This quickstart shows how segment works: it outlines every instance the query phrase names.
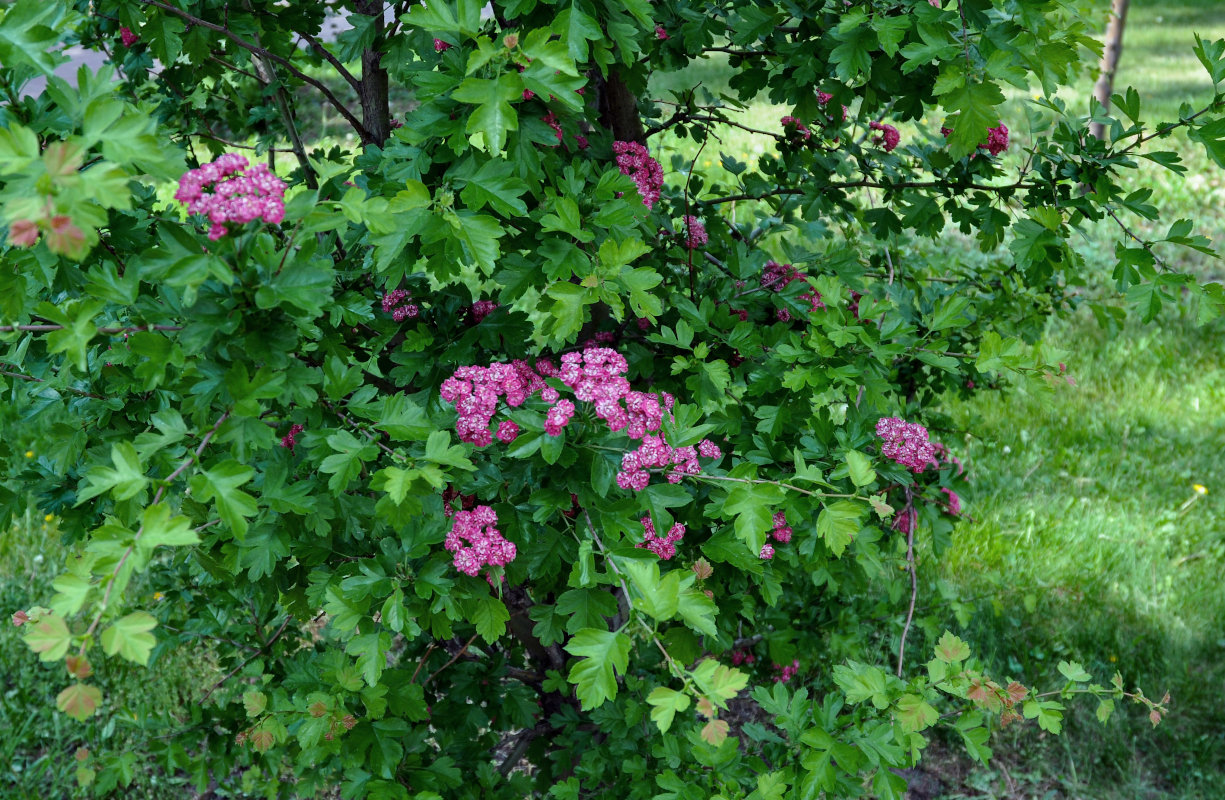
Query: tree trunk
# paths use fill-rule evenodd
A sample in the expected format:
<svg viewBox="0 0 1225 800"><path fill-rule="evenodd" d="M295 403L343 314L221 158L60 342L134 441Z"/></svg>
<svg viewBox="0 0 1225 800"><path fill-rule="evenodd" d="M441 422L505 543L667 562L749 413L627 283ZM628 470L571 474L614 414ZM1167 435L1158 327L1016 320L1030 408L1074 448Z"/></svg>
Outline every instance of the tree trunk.
<svg viewBox="0 0 1225 800"><path fill-rule="evenodd" d="M1107 28L1100 68L1100 75L1094 89L1094 96L1103 106L1108 108L1113 90L1114 79L1121 52L1127 13L1130 0L1112 0L1111 17ZM1090 128L1091 135L1100 140L1104 138L1104 125L1095 121Z"/></svg>
<svg viewBox="0 0 1225 800"><path fill-rule="evenodd" d="M385 24L384 15L384 3L380 0L359 0L356 5L356 12L375 18L376 34L373 47L362 53L362 75L359 82L359 94L362 110L362 120L365 131L363 144L383 145L390 133L389 87L387 70L381 65L382 53L375 49L380 45Z"/></svg>
<svg viewBox="0 0 1225 800"><path fill-rule="evenodd" d="M603 85L600 100L600 111L604 124L612 130L615 140L643 143L644 139L644 131L637 106L637 100L615 70L610 72Z"/></svg>

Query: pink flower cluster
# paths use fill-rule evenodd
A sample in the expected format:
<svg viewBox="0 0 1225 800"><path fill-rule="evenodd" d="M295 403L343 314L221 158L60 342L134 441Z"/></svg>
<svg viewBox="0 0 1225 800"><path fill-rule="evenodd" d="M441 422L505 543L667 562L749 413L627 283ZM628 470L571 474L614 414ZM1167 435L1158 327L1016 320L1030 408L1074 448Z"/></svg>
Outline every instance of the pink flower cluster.
<svg viewBox="0 0 1225 800"><path fill-rule="evenodd" d="M917 511L912 505L904 508L897 514L893 524L893 529L905 534L908 534L916 530L917 524Z"/></svg>
<svg viewBox="0 0 1225 800"><path fill-rule="evenodd" d="M668 560L676 554L676 543L682 539L686 531L685 526L678 522L671 527L665 537L661 538L657 535L651 516L645 516L640 521L644 528L645 534L644 541L635 545L635 547L647 549L654 553L663 560Z"/></svg>
<svg viewBox="0 0 1225 800"><path fill-rule="evenodd" d="M660 198L660 191L664 181L662 166L650 156L646 148L637 142L615 141L612 148L616 156L616 163L622 174L630 176L636 185L645 205L650 209Z"/></svg>
<svg viewBox="0 0 1225 800"><path fill-rule="evenodd" d="M817 91L817 100L819 105L823 107L829 103L833 99L833 95L822 91Z"/></svg>
<svg viewBox="0 0 1225 800"><path fill-rule="evenodd" d="M780 264L770 259L766 264L760 281L762 288L776 292L781 292L790 284L795 281L807 281L809 276L804 272L797 269L792 264ZM825 309L820 293L813 289L799 295L799 299L806 300L810 303L810 312ZM787 322L790 318L790 313L782 314L788 310L781 309L778 316L780 320Z"/></svg>
<svg viewBox="0 0 1225 800"><path fill-rule="evenodd" d="M891 125L873 121L869 123L869 128L880 132L881 136L876 136L872 138L874 144L883 144L883 147L886 152L892 152L898 145L900 141L900 135L897 129Z"/></svg>
<svg viewBox="0 0 1225 800"><path fill-rule="evenodd" d="M211 224L208 239L215 241L228 233L227 223L242 224L262 219L265 223L276 224L282 221L285 211L284 200L285 184L271 172L266 164L260 163L248 169L249 163L245 157L235 154L224 154L214 161L187 172L180 179L175 199L187 206L189 213L207 215Z"/></svg>
<svg viewBox="0 0 1225 800"><path fill-rule="evenodd" d="M884 440L881 447L882 455L910 469L916 473L922 473L928 465L936 465L937 444L929 441L927 428L917 423L908 423L899 418L888 417L879 419L876 428L876 433Z"/></svg>
<svg viewBox="0 0 1225 800"><path fill-rule="evenodd" d="M947 495L945 507L949 514L956 516L961 514L961 503L959 495L951 489L941 487L941 491Z"/></svg>
<svg viewBox="0 0 1225 800"><path fill-rule="evenodd" d="M300 424L293 424L287 434L281 440L281 446L286 448L293 452L296 445L296 436L304 430L304 426Z"/></svg>
<svg viewBox="0 0 1225 800"><path fill-rule="evenodd" d="M120 33L122 45L129 48L137 42L139 41L139 37L129 28L125 26L120 28Z"/></svg>
<svg viewBox="0 0 1225 800"><path fill-rule="evenodd" d="M997 127L989 128L987 143L978 145L981 149L987 149L992 156L996 156L1009 148L1009 132L1007 127L1001 122Z"/></svg>
<svg viewBox="0 0 1225 800"><path fill-rule="evenodd" d="M738 666L742 664L749 665L754 665L756 659L753 653L736 649L732 651L731 658L732 666Z"/></svg>
<svg viewBox="0 0 1225 800"><path fill-rule="evenodd" d="M690 250L705 246L708 242L708 235L703 223L692 215L688 215L683 218L686 233L685 240L686 248Z"/></svg>
<svg viewBox="0 0 1225 800"><path fill-rule="evenodd" d="M498 303L488 300L478 300L471 306L470 311L473 317L475 323L479 323L486 317L499 307Z"/></svg>
<svg viewBox="0 0 1225 800"><path fill-rule="evenodd" d="M621 488L641 491L650 483L650 470L666 470L669 483L700 472L698 456L715 459L723 456L719 446L705 439L696 446L673 448L662 436L653 434L661 429L664 414L670 412L675 400L669 393L645 393L632 390L625 376L629 366L624 357L611 348L589 347L582 351L563 354L560 368L541 358L534 369L521 359L510 364L496 363L488 367L468 366L458 368L440 387L441 398L455 405L459 414L456 427L460 440L484 447L493 442L490 425L502 397L510 408L519 406L536 392L549 405L543 429L549 436L559 436L576 412L575 404L546 383L544 378L555 377L573 391L577 400L593 404L595 416L605 421L612 432L623 431L629 438L643 440L639 448L624 455L617 482ZM519 433L516 425L513 429L502 423L498 429L498 439L509 442Z"/></svg>
<svg viewBox="0 0 1225 800"><path fill-rule="evenodd" d="M496 527L497 516L490 506L479 505L470 511L462 510L455 513L453 527L446 537L444 544L445 549L454 554L454 566L458 571L471 576L477 575L483 566L504 566L514 560L516 553L516 545L502 537Z"/></svg>
<svg viewBox="0 0 1225 800"><path fill-rule="evenodd" d="M437 38L433 38L433 44L435 51L440 53L450 49L453 46L449 43Z"/></svg>
<svg viewBox="0 0 1225 800"><path fill-rule="evenodd" d="M563 140L564 136L563 130L554 112L550 110L542 119L554 132L559 143Z"/></svg>
<svg viewBox="0 0 1225 800"><path fill-rule="evenodd" d="M511 364L495 363L488 367L464 366L457 369L451 378L444 381L440 390L441 397L456 406L459 416L456 427L460 440L483 447L492 443L493 437L488 427L497 409L500 398L504 397L508 406L519 407L535 392L548 388L543 379L525 361L517 360Z"/></svg>
<svg viewBox="0 0 1225 800"><path fill-rule="evenodd" d="M811 132L801 120L791 115L787 115L782 117L780 121L786 136L790 137L793 135L799 136L803 141L807 141L811 139Z"/></svg>
<svg viewBox="0 0 1225 800"><path fill-rule="evenodd" d="M777 664L774 665L775 669L780 670L780 674L774 677L775 682L786 683L798 672L799 666L798 659L793 661L791 665L784 666Z"/></svg>
<svg viewBox="0 0 1225 800"><path fill-rule="evenodd" d="M419 313L419 305L409 302L411 295L407 290L397 289L385 294L382 300L382 310L386 313L391 313L395 321L400 322L404 320L417 317Z"/></svg>
<svg viewBox="0 0 1225 800"><path fill-rule="evenodd" d="M987 141L978 145L978 149L984 149L989 151L990 155L996 156L1008 149L1010 142L1009 131L1006 125L1001 122L998 126L987 129L988 136ZM942 135L947 137L954 131L950 128L942 126L940 130Z"/></svg>
<svg viewBox="0 0 1225 800"><path fill-rule="evenodd" d="M781 543L787 543L791 540L793 533L793 528L786 523L785 512L775 512L772 519L773 527L771 533L772 537L777 541Z"/></svg>
<svg viewBox="0 0 1225 800"><path fill-rule="evenodd" d="M670 38L670 37L666 30L663 26L657 26L655 30L657 40L666 40Z"/></svg>
<svg viewBox="0 0 1225 800"><path fill-rule="evenodd" d="M763 560L771 560L775 554L775 549L773 545L768 542L762 545L762 547L759 553L759 558Z"/></svg>

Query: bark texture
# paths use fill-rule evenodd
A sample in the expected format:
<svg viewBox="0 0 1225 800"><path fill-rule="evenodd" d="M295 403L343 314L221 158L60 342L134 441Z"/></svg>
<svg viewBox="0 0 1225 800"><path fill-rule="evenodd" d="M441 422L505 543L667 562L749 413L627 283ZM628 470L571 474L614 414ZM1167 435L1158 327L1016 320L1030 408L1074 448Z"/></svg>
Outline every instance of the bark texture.
<svg viewBox="0 0 1225 800"><path fill-rule="evenodd" d="M1122 49L1124 31L1130 0L1112 0L1111 15L1107 28L1100 68L1100 74L1094 89L1094 96L1104 107L1109 107L1110 99L1113 92L1114 79ZM1090 128L1091 135L1100 140L1104 138L1104 125L1095 121Z"/></svg>

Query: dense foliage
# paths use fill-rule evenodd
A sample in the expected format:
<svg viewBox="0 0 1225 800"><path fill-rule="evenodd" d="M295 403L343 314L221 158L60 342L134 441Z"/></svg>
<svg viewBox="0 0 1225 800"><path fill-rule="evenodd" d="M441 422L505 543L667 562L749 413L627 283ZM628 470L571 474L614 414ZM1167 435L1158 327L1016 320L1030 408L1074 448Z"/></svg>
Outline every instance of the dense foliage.
<svg viewBox="0 0 1225 800"><path fill-rule="evenodd" d="M8 234L1 265L4 504L20 513L30 497L63 520L71 556L44 607L8 610L42 660L66 669L59 708L82 721L123 713L90 679L100 658L157 667L166 650L209 642L224 677L201 690L190 719L169 720L157 766L236 791L276 798L339 784L343 797L898 797L933 728L943 728L983 760L993 727L1016 722L1058 733L1065 696L1095 694L1102 718L1127 697L1158 721L1165 708L1118 679L1104 688L1068 661L1045 693L981 671L965 642L939 630L913 630L916 557L939 558L966 491L963 468L934 408L942 394L1062 380L1060 358L1036 342L1046 316L1071 309L1083 271L1075 236L1103 219L1119 227L1117 286L1147 318L1178 291L1194 297L1202 319L1219 315L1225 295L1169 268L1162 246L1208 247L1184 220L1150 242L1132 220L1158 218L1145 190L1127 191L1121 175L1142 157L1180 171L1160 140L1181 127L1225 163L1223 100L1147 127L1135 92L1117 95L1104 142L1054 94L1098 48L1080 20L1094 4L1069 0L828 0L702 3L594 0L427 3L17 0L0 16L0 198ZM750 165L723 151L717 172L665 151L717 153L743 102L761 95L792 110L770 131L776 150ZM728 56L734 97L696 88L656 99L651 81L713 51ZM52 75L64 44L107 52L110 64L70 84ZM351 124L352 139L312 145L301 127L320 101ZM1000 119L1004 84L1039 95L1020 120ZM995 255L966 266L934 243L957 236ZM1224 42L1198 48L1214 85L1225 79ZM83 753L79 775L84 785L121 753ZM326 43L325 21L336 13L351 26Z"/></svg>

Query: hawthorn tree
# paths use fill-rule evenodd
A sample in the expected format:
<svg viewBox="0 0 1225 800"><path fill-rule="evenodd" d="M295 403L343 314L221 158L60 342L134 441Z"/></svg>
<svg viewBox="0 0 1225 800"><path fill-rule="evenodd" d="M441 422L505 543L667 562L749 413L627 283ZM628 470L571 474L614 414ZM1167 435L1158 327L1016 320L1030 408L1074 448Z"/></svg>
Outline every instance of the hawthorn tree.
<svg viewBox="0 0 1225 800"><path fill-rule="evenodd" d="M90 722L122 712L90 679L97 663L156 666L168 648L206 646L221 670L188 711L151 745L157 768L254 796L303 796L338 785L343 797L899 797L932 731L941 729L986 761L993 729L1015 722L1058 732L1065 697L1093 694L1103 719L1121 698L1140 702L1156 724L1166 708L1116 679L1105 687L1068 661L1045 692L984 670L961 639L915 617L918 559L938 560L961 508L967 477L937 406L945 393L1060 383L1063 364L1038 338L1047 316L1073 309L1087 270L1074 238L1100 220L1118 228L1116 287L1147 320L1180 292L1209 320L1225 305L1220 284L1200 285L1167 260L1175 245L1211 252L1185 219L1159 228L1148 190L1124 183L1141 158L1184 172L1162 141L1180 129L1225 163L1224 42L1197 46L1216 93L1210 105L1149 125L1134 89L1076 111L1054 95L1099 56L1083 0L549 0L382 2L371 0L16 0L0 16L0 198L8 233L1 266L4 505L12 512L34 502L60 517L72 555L43 606L9 610L33 652L62 675L61 711ZM710 55L727 59L729 91L717 94L668 75ZM67 81L53 75L67 45L107 54L107 65ZM721 136L746 129L772 144L753 164L722 148ZM776 124L747 123L743 104L762 98L787 109ZM349 126L348 137L318 138L319 109ZM97 751L78 773L85 785L118 754ZM1106 302L1093 309L1107 325L1125 312ZM1006 85L1040 97L1005 106ZM339 16L349 26L329 41L324 24Z"/></svg>

